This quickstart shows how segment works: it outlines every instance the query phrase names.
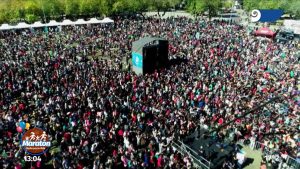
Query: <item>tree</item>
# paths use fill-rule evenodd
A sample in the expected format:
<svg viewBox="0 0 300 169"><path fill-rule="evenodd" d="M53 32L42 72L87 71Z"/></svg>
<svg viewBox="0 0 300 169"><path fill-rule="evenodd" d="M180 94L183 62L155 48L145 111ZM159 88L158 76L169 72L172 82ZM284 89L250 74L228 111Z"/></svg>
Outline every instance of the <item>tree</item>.
<svg viewBox="0 0 300 169"><path fill-rule="evenodd" d="M79 0L65 0L64 10L64 14L69 18L75 19L73 18L78 15L79 15Z"/></svg>
<svg viewBox="0 0 300 169"><path fill-rule="evenodd" d="M152 0L150 4L150 9L156 10L158 13L159 16L161 11L165 12L163 14L163 15L165 14L167 10L173 7L174 7L182 1L179 0Z"/></svg>
<svg viewBox="0 0 300 169"><path fill-rule="evenodd" d="M261 0L258 4L259 9L279 9L280 7L281 1L279 0Z"/></svg>
<svg viewBox="0 0 300 169"><path fill-rule="evenodd" d="M142 14L142 12L144 12L149 8L150 2L149 0L133 0L131 4L130 2L130 7L132 11Z"/></svg>
<svg viewBox="0 0 300 169"><path fill-rule="evenodd" d="M284 10L285 13L293 15L297 18L300 18L300 1L298 0L284 0L286 1L282 1L280 5L280 9Z"/></svg>
<svg viewBox="0 0 300 169"><path fill-rule="evenodd" d="M30 23L31 23L39 19L39 18L43 18L43 13L39 5L36 0L31 0L29 1L30 0L24 2L25 17L25 20Z"/></svg>
<svg viewBox="0 0 300 169"><path fill-rule="evenodd" d="M63 10L64 5L63 5L62 1L58 0L45 0L41 1L41 7L43 10L47 18L55 18L53 19L60 18L64 13L64 8Z"/></svg>
<svg viewBox="0 0 300 169"><path fill-rule="evenodd" d="M211 0L205 0L206 10L207 8L208 14L210 20L212 16L216 16L218 12L222 7L222 5L221 0L209 1Z"/></svg>
<svg viewBox="0 0 300 169"><path fill-rule="evenodd" d="M233 0L227 0L223 3L223 7L227 9L228 9L232 8L234 4Z"/></svg>
<svg viewBox="0 0 300 169"><path fill-rule="evenodd" d="M201 14L205 12L205 5L204 1L194 0L190 0L188 4L188 12L189 10L192 14L196 15Z"/></svg>
<svg viewBox="0 0 300 169"><path fill-rule="evenodd" d="M208 12L208 16L211 20L211 17L216 16L218 12L222 8L222 4L221 0L213 0L215 1L207 0L190 0L188 4L188 10L194 14L198 15L199 14L203 14L204 12Z"/></svg>
<svg viewBox="0 0 300 169"><path fill-rule="evenodd" d="M117 0L113 5L113 11L115 14L128 13L132 14L133 13L137 13L142 15L143 17L143 12L145 12L149 7L151 5L150 0Z"/></svg>
<svg viewBox="0 0 300 169"><path fill-rule="evenodd" d="M287 9L287 11L291 12L294 16L295 15L296 18L300 18L300 1L297 0L293 0L291 4Z"/></svg>
<svg viewBox="0 0 300 169"><path fill-rule="evenodd" d="M244 0L243 3L243 8L248 11L251 11L255 9L258 9L259 3L259 2L251 0Z"/></svg>
<svg viewBox="0 0 300 169"><path fill-rule="evenodd" d="M98 13L101 15L110 15L112 11L111 12L112 6L109 6L113 4L108 1L110 0L100 0L100 1L99 5L100 4L98 8Z"/></svg>
<svg viewBox="0 0 300 169"><path fill-rule="evenodd" d="M128 5L132 2L128 2L127 0L120 0L116 1L113 5L113 9L112 7L114 13L120 14L121 13L126 12L124 11L129 11L130 7L129 9L130 6ZM132 0L128 0L130 1Z"/></svg>
<svg viewBox="0 0 300 169"><path fill-rule="evenodd" d="M98 9L101 4L99 0L80 0L79 6L80 14L83 15L87 16L99 14L99 10Z"/></svg>

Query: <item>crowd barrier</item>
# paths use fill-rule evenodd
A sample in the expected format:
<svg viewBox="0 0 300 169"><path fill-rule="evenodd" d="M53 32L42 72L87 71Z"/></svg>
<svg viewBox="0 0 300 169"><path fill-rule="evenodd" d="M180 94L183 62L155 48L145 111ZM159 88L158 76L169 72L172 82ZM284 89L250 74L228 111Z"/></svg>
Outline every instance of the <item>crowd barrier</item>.
<svg viewBox="0 0 300 169"><path fill-rule="evenodd" d="M202 157L198 155L198 153L193 150L185 144L183 142L179 141L173 141L172 144L173 147L182 154L184 155L188 155L188 157L192 160L193 166L192 168L201 169L210 169L210 167L211 163L209 161Z"/></svg>
<svg viewBox="0 0 300 169"><path fill-rule="evenodd" d="M300 163L294 158L288 155L285 158L279 155L277 155L274 153L278 151L278 150L274 148L270 148L266 145L263 143L256 141L255 142L251 142L249 146L250 146L251 149L256 150L260 150L263 154L263 155L266 159L267 163L268 162L274 161L278 163L278 169L299 169L300 167ZM239 142L243 143L243 139Z"/></svg>

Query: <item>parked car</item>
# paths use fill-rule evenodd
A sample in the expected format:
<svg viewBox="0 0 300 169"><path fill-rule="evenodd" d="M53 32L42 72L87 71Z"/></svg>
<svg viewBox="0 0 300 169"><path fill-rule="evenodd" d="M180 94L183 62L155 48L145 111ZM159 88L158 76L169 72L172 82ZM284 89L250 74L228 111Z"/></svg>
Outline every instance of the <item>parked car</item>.
<svg viewBox="0 0 300 169"><path fill-rule="evenodd" d="M293 32L291 31L279 31L276 36L275 38L276 42L286 42L290 40L293 40L295 36Z"/></svg>

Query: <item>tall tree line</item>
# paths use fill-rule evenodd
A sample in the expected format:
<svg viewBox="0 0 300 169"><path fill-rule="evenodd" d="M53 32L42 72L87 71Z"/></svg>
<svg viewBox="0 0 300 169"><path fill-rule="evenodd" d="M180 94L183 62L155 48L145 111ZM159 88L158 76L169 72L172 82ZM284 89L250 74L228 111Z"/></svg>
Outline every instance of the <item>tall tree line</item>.
<svg viewBox="0 0 300 169"><path fill-rule="evenodd" d="M169 9L174 7L183 0L0 0L0 23L15 23L20 21L24 21L30 23L38 20L47 21L51 19L61 19L66 18L73 19L85 17L108 16L114 14L121 14L140 13L144 12L148 10L152 10L160 12L165 11Z"/></svg>
<svg viewBox="0 0 300 169"><path fill-rule="evenodd" d="M234 0L0 0L0 23L15 23L21 21L31 23L38 20L47 21L51 19L55 19L57 20L65 18L74 19L79 18L101 16L107 16L115 14L120 14L141 13L148 10L155 11L159 14L177 6L183 2L185 2L187 11L188 11L194 14L202 14L207 13L208 17L216 16L221 9L230 8L234 5ZM243 8L248 11L255 9L282 9L287 13L294 15L296 17L300 18L300 0L243 0Z"/></svg>

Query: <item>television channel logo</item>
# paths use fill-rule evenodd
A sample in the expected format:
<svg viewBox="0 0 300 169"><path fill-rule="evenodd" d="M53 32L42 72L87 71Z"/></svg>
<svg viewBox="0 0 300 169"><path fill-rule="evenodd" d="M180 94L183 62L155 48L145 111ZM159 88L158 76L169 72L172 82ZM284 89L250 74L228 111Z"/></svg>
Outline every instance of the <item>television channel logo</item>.
<svg viewBox="0 0 300 169"><path fill-rule="evenodd" d="M283 10L277 9L265 10L267 9L260 10L254 9L256 10L252 10L251 15L251 22L276 22L283 14Z"/></svg>

